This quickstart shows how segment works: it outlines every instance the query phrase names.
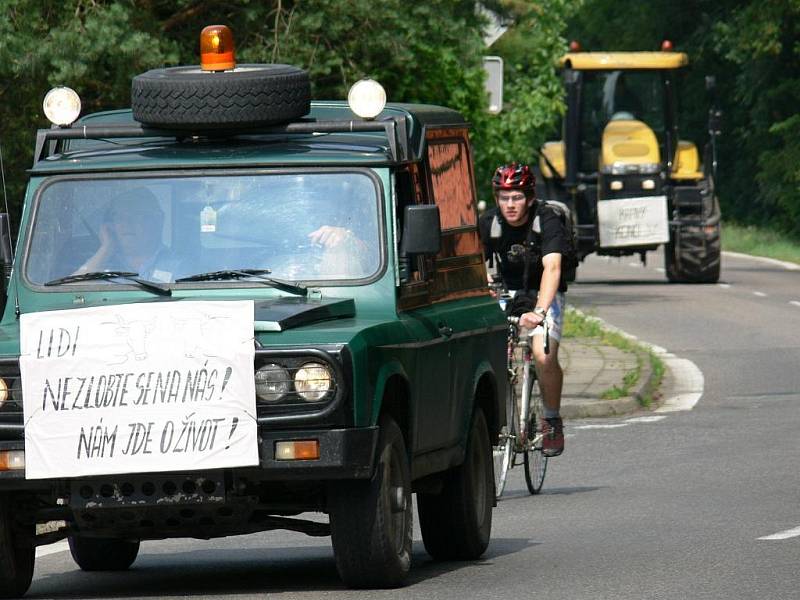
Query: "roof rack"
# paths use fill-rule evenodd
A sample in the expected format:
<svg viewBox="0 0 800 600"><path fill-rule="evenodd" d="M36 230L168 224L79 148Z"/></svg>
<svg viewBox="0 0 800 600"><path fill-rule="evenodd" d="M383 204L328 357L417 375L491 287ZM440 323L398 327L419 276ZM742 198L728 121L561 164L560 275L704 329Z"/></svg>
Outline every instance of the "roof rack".
<svg viewBox="0 0 800 600"><path fill-rule="evenodd" d="M108 125L102 126L82 125L38 130L34 158L34 166L40 161L55 153L55 143L61 140L76 139L108 139L162 137L184 138L202 136L230 137L240 135L279 134L345 133L362 132L385 132L388 141L390 158L394 162L403 162L410 159L409 145L405 117L391 117L378 121L354 120L300 121L276 126L249 128L233 128L206 130L193 130L157 128L139 124L125 125Z"/></svg>

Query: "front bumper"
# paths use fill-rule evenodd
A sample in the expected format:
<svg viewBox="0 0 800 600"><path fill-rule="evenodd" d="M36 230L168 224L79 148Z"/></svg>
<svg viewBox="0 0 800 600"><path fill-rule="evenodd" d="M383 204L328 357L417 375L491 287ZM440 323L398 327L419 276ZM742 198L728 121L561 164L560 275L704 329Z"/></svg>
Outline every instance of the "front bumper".
<svg viewBox="0 0 800 600"><path fill-rule="evenodd" d="M225 470L258 481L316 481L370 478L373 472L378 433L378 427L284 430L261 430L259 434L259 449L260 463L258 467L244 467ZM23 470L0 471L0 490L24 489L33 490L44 490L65 489L77 479L60 479L26 480ZM319 458L312 460L277 460L275 454L276 442L292 440L319 440ZM95 477L92 479L103 480L114 487L129 482L136 486L149 478L151 474L138 474L122 473ZM24 441L5 441L0 443L0 450L24 450Z"/></svg>

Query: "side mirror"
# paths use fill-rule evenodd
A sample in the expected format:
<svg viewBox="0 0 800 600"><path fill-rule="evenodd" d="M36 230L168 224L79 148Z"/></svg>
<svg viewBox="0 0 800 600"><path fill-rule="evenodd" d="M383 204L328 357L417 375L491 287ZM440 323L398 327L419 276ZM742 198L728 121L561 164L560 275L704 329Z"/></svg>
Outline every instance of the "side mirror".
<svg viewBox="0 0 800 600"><path fill-rule="evenodd" d="M435 255L440 251L441 243L441 235L439 209L437 205L415 205L404 207L404 223L401 242L400 255L405 256L416 254Z"/></svg>

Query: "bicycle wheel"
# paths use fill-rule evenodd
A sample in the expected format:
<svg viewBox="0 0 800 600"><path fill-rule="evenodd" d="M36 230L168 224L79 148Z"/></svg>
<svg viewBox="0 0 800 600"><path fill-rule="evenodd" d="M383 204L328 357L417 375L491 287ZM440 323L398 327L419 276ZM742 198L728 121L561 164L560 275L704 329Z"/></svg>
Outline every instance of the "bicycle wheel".
<svg viewBox="0 0 800 600"><path fill-rule="evenodd" d="M499 444L493 447L494 469L495 498L499 499L503 492L506 484L508 472L512 465L514 454L514 429L512 425L508 424L502 428L499 438ZM510 400L507 404L507 422L509 417L512 417L511 407L515 406L514 393L513 386L511 386L509 396Z"/></svg>
<svg viewBox="0 0 800 600"><path fill-rule="evenodd" d="M544 456L542 449L542 431L540 421L543 411L543 404L538 382L534 381L531 389L529 427L529 441L524 456L524 468L527 487L531 494L537 494L541 491L546 474L548 457Z"/></svg>

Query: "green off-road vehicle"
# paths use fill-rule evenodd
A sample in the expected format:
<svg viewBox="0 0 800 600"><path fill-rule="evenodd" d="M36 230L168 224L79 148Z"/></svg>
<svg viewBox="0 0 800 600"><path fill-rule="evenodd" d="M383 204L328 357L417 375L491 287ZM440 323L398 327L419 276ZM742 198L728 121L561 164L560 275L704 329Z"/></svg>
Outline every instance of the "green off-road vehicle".
<svg viewBox="0 0 800 600"><path fill-rule="evenodd" d="M385 104L380 85L364 80L351 89L350 102L310 102L307 73L284 65L224 65L213 52L198 66L148 71L132 81L132 108L80 117L78 97L66 87L52 91L44 105L56 127L39 132L12 265L7 263L0 351L0 597L22 596L31 582L36 547L66 538L73 557L83 570L125 570L135 561L141 540L181 537L210 538L276 529L331 536L337 568L345 583L359 587L402 585L411 563L412 493L416 493L421 532L428 552L438 559L475 559L489 544L493 503L492 446L506 417L505 317L488 293L476 222L474 178L467 124L458 112L437 106ZM2 240L10 257L10 229L5 221Z"/></svg>

